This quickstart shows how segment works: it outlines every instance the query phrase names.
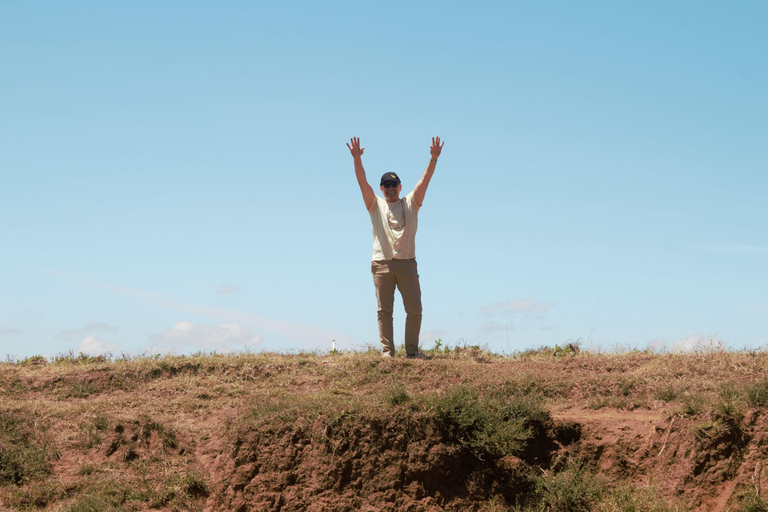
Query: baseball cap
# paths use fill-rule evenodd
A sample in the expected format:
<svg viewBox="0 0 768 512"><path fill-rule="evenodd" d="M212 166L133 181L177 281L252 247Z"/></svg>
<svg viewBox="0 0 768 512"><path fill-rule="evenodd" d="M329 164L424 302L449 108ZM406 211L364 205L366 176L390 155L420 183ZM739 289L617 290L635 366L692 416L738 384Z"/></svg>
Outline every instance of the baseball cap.
<svg viewBox="0 0 768 512"><path fill-rule="evenodd" d="M380 185L384 185L385 182L388 182L393 181L399 184L401 183L401 181L397 174L392 172L388 172L384 174L383 174L381 178Z"/></svg>

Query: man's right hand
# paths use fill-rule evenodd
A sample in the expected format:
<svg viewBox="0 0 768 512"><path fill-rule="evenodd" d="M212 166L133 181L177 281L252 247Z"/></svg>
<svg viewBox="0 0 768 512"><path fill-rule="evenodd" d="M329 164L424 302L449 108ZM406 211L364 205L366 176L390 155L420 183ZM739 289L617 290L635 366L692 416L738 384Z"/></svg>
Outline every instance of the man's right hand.
<svg viewBox="0 0 768 512"><path fill-rule="evenodd" d="M347 145L354 159L355 174L362 193L363 198L367 209L370 210L375 200L375 195L372 188L367 182L361 156L365 148L360 148L360 141L358 137L353 137Z"/></svg>
<svg viewBox="0 0 768 512"><path fill-rule="evenodd" d="M360 140L357 136L350 139L350 143L347 143L347 147L349 148L351 153L353 157L360 157L363 153L365 148L360 146Z"/></svg>

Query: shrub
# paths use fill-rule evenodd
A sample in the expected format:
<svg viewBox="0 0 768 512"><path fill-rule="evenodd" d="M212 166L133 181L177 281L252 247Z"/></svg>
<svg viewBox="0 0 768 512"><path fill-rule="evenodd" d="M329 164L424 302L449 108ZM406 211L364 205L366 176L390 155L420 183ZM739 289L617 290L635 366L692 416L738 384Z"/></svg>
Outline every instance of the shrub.
<svg viewBox="0 0 768 512"><path fill-rule="evenodd" d="M450 354L451 350L447 343L444 343L441 338L434 341L434 347L427 351L433 355L441 355Z"/></svg>
<svg viewBox="0 0 768 512"><path fill-rule="evenodd" d="M588 512L594 510L596 505L600 500L603 493L604 484L589 471L587 464L579 460L571 458L566 463L565 467L560 471L550 476L536 477L536 488L535 492L539 510L550 512Z"/></svg>
<svg viewBox="0 0 768 512"><path fill-rule="evenodd" d="M19 366L34 366L45 365L47 362L47 358L41 355L36 355L34 356L28 357L18 362Z"/></svg>
<svg viewBox="0 0 768 512"><path fill-rule="evenodd" d="M531 436L531 424L535 421L545 421L549 419L549 415L541 406L540 400L529 396L517 397L489 395L479 395L475 389L467 386L458 386L447 390L444 395L433 397L428 405L450 439L466 445L473 449L495 457L500 457L508 454L519 455L524 451Z"/></svg>

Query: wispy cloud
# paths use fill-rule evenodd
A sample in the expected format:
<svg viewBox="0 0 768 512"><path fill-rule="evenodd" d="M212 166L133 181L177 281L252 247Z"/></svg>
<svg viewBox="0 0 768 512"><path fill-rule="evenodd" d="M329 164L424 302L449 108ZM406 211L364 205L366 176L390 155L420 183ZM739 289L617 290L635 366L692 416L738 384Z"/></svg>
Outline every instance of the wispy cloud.
<svg viewBox="0 0 768 512"><path fill-rule="evenodd" d="M479 309L478 313L482 321L478 329L480 336L493 336L509 332L520 326L531 328L537 323L541 329L546 323L548 314L554 304L535 298L529 297L527 298L515 298L491 303Z"/></svg>
<svg viewBox="0 0 768 512"><path fill-rule="evenodd" d="M420 332L419 340L425 342L432 342L438 339L445 340L448 334L446 330L438 328L426 330Z"/></svg>
<svg viewBox="0 0 768 512"><path fill-rule="evenodd" d="M0 337L9 336L17 336L22 335L23 331L19 329L9 328L0 328Z"/></svg>
<svg viewBox="0 0 768 512"><path fill-rule="evenodd" d="M119 344L115 343L110 343L99 339L95 336L88 336L81 341L77 349L78 353L83 353L92 356L106 355L107 354L113 353L119 348Z"/></svg>
<svg viewBox="0 0 768 512"><path fill-rule="evenodd" d="M236 293L240 291L240 288L230 285L225 284L221 284L218 289L217 292L219 294L232 294Z"/></svg>
<svg viewBox="0 0 768 512"><path fill-rule="evenodd" d="M510 321L511 322L502 322L491 320L489 320L482 323L479 330L481 334L488 335L500 333L514 329L514 323Z"/></svg>
<svg viewBox="0 0 768 512"><path fill-rule="evenodd" d="M710 336L692 335L670 343L667 339L663 338L653 340L649 345L649 349L658 352L694 353L701 352L707 352L719 350L726 348L726 343L715 335Z"/></svg>
<svg viewBox="0 0 768 512"><path fill-rule="evenodd" d="M502 302L495 302L487 305L480 309L479 313L482 318L507 317L543 318L552 307L553 304L534 298L525 298L523 299L512 299Z"/></svg>
<svg viewBox="0 0 768 512"><path fill-rule="evenodd" d="M171 328L162 333L153 335L152 340L161 346L171 349L180 350L190 348L206 350L229 351L239 347L255 347L262 343L263 339L261 335L252 330L245 327L238 323L223 324L212 326L182 321L177 323Z"/></svg>
<svg viewBox="0 0 768 512"><path fill-rule="evenodd" d="M730 253L741 254L764 254L768 255L768 246L764 246L747 244L724 244L718 245L704 247L703 250L710 252Z"/></svg>
<svg viewBox="0 0 768 512"><path fill-rule="evenodd" d="M194 282L189 282L197 287L209 290L218 294L234 294L240 292L241 288L233 285L225 284L219 284L218 288Z"/></svg>
<svg viewBox="0 0 768 512"><path fill-rule="evenodd" d="M65 278L82 285L120 295L133 297L144 302L160 308L183 312L196 314L219 320L224 320L252 326L260 332L266 332L275 334L302 347L315 347L320 345L325 346L329 340L335 339L337 343L346 340L345 336L338 332L303 325L279 320L248 312L190 304L179 302L161 294L132 289L114 285L102 283L69 273L46 269L35 268L34 270Z"/></svg>
<svg viewBox="0 0 768 512"><path fill-rule="evenodd" d="M55 338L68 341L82 337L82 336L99 332L118 332L120 329L104 323L92 323L80 329L73 329L63 330L56 333Z"/></svg>

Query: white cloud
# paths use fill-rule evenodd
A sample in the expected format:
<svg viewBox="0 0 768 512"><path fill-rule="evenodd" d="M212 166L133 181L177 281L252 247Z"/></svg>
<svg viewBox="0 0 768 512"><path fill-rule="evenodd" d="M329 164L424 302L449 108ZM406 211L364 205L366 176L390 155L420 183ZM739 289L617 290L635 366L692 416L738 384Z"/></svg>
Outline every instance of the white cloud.
<svg viewBox="0 0 768 512"><path fill-rule="evenodd" d="M514 328L514 323L510 322L505 323L492 320L489 320L482 323L480 327L480 334L485 335L489 335L506 332Z"/></svg>
<svg viewBox="0 0 768 512"><path fill-rule="evenodd" d="M510 299L504 302L495 302L487 305L479 310L480 316L484 318L489 318L501 316L509 317L520 316L527 318L543 318L553 305L553 304L534 298L526 298L524 299Z"/></svg>
<svg viewBox="0 0 768 512"><path fill-rule="evenodd" d="M18 329L8 328L0 328L0 337L5 336L17 336L22 334L22 330Z"/></svg>
<svg viewBox="0 0 768 512"><path fill-rule="evenodd" d="M438 339L445 341L448 334L446 330L438 328L427 330L420 332L419 340L422 342L432 342Z"/></svg>
<svg viewBox="0 0 768 512"><path fill-rule="evenodd" d="M670 346L671 351L678 352L706 352L724 349L726 344L715 336L708 336L692 335L677 341Z"/></svg>
<svg viewBox="0 0 768 512"><path fill-rule="evenodd" d="M109 343L99 339L94 336L88 336L81 341L77 349L78 353L83 353L92 356L104 355L115 352L119 347L119 345L115 343Z"/></svg>
<svg viewBox="0 0 768 512"><path fill-rule="evenodd" d="M667 351L681 353L696 353L718 351L726 348L726 344L715 335L711 336L691 335L669 344L667 339L662 338L651 341L648 348L653 351L662 352Z"/></svg>
<svg viewBox="0 0 768 512"><path fill-rule="evenodd" d="M217 308L177 302L168 297L161 294L126 288L94 281L74 274L48 269L35 268L35 270L45 273L62 277L82 285L120 295L133 297L146 303L160 308L206 316L210 318L224 319L235 322L243 322L257 326L260 331L265 331L276 334L302 347L310 347L325 346L330 340L334 339L339 343L348 343L352 341L339 331L303 325L267 317L250 312Z"/></svg>
<svg viewBox="0 0 768 512"><path fill-rule="evenodd" d="M153 335L152 339L159 344L171 349L180 349L193 348L207 350L229 351L237 346L250 347L261 344L263 340L262 336L238 323L229 323L211 326L182 321L176 323L173 327L160 334Z"/></svg>
<svg viewBox="0 0 768 512"><path fill-rule="evenodd" d="M478 327L478 334L483 338L489 337L498 338L505 335L508 339L510 331L519 329L528 330L536 328L550 330L554 328L548 321L549 310L553 307L553 303L546 302L540 299L530 297L528 298L515 298L491 303L481 308L478 312L481 321Z"/></svg>
<svg viewBox="0 0 768 512"><path fill-rule="evenodd" d="M104 323L91 323L85 327L78 329L72 329L59 331L55 336L55 338L67 341L79 338L85 335L90 335L97 332L118 332L120 329Z"/></svg>

